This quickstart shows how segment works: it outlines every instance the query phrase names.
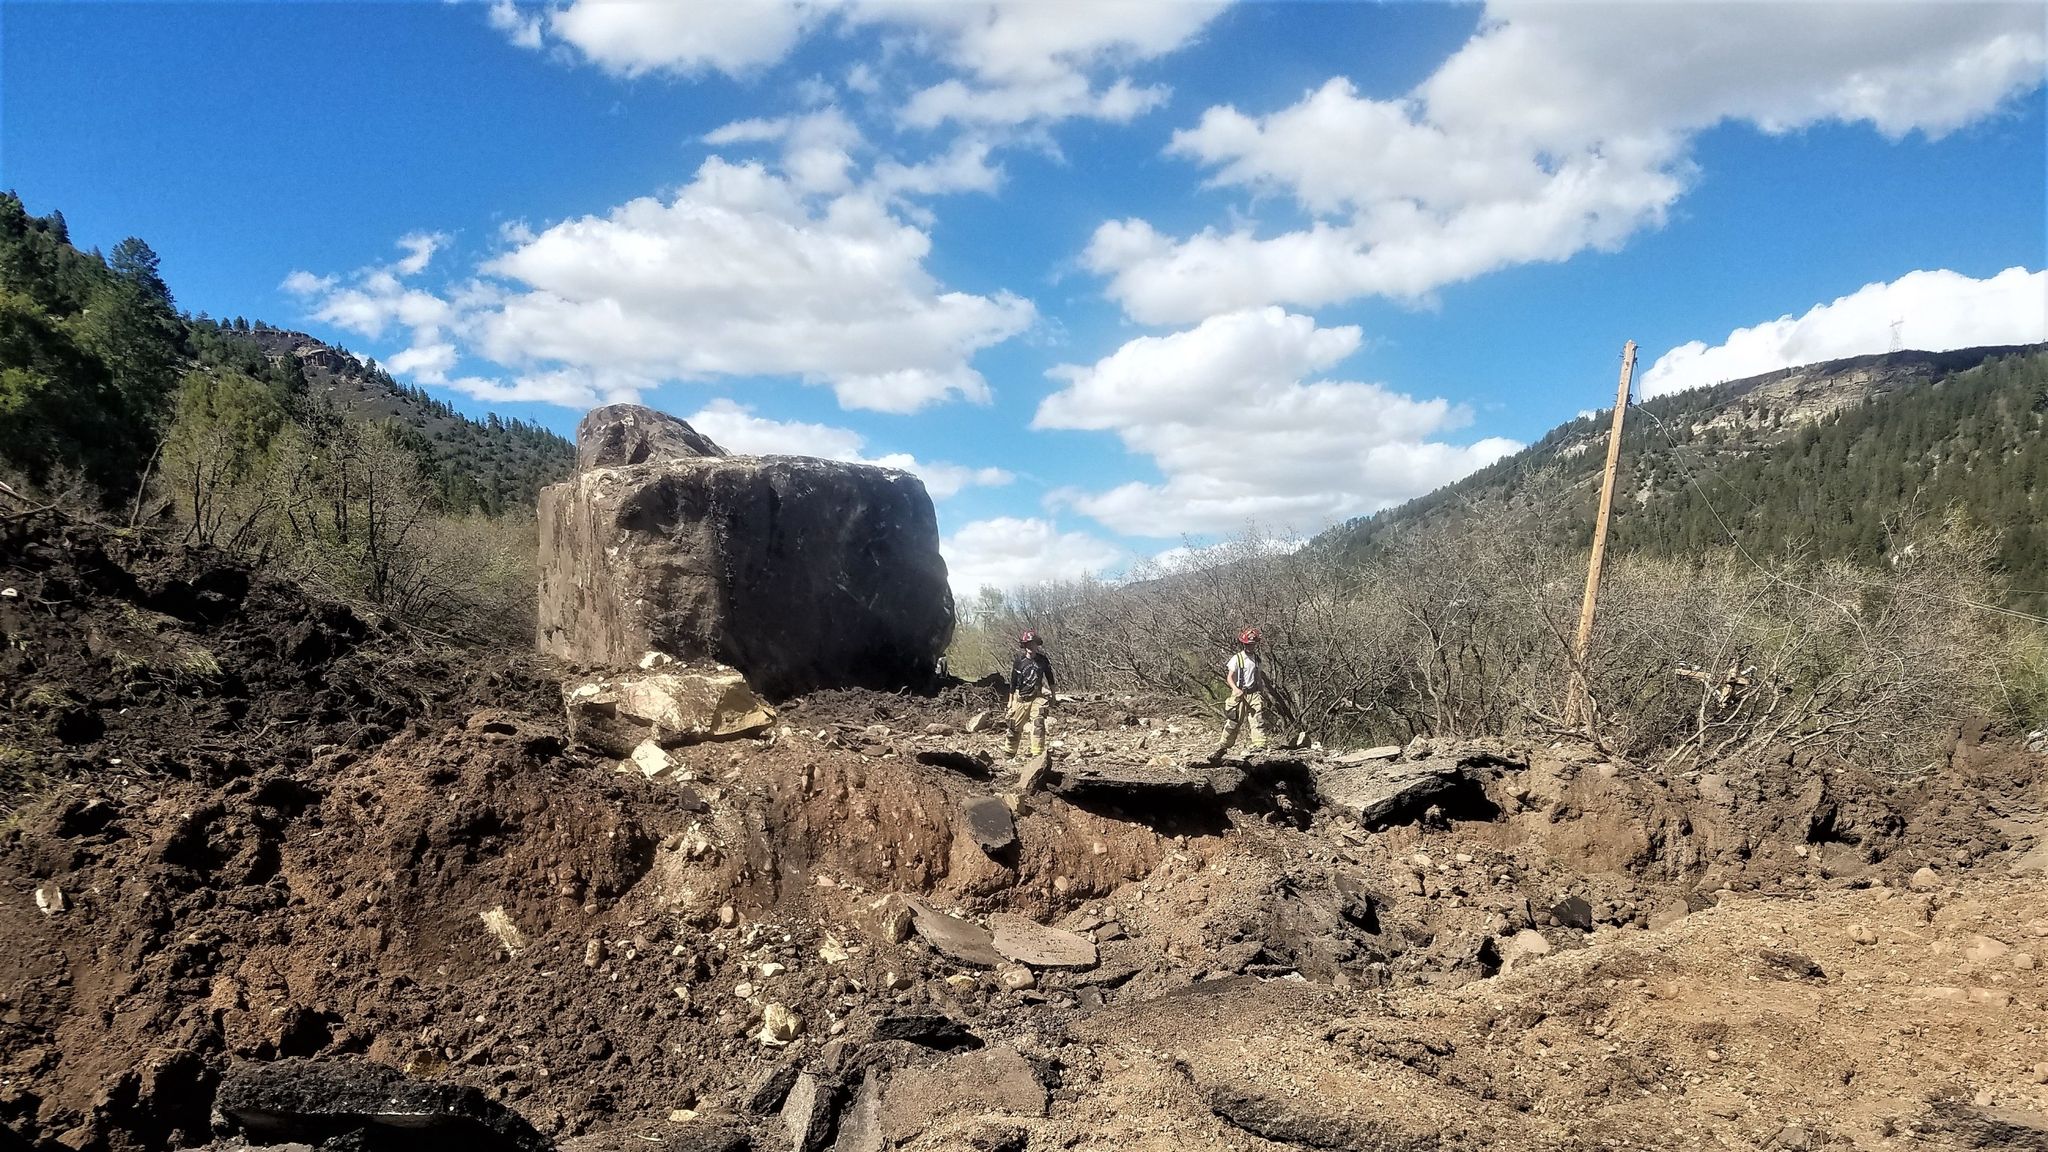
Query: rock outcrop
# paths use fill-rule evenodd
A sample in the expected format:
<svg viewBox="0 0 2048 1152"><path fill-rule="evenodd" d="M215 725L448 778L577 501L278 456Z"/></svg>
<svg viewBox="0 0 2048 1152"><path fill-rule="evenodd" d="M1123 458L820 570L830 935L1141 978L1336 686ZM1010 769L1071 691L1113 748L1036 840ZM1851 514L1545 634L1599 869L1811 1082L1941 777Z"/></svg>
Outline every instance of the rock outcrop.
<svg viewBox="0 0 2048 1152"><path fill-rule="evenodd" d="M808 458L732 456L679 420L640 407L615 405L592 412L579 429L580 475L541 493L538 639L540 650L587 668L630 668L649 650L688 660L710 659L740 670L756 689L774 698L828 686L894 689L927 682L953 628L953 608L932 503L917 477L891 469Z"/></svg>

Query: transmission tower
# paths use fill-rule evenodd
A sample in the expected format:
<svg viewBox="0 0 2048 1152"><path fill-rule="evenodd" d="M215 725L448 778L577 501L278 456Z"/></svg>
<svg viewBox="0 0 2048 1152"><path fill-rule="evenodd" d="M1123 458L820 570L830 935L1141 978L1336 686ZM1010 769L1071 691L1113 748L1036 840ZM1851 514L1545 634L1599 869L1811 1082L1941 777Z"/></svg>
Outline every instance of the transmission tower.
<svg viewBox="0 0 2048 1152"><path fill-rule="evenodd" d="M1890 338L1888 352L1895 353L1902 350L1902 334L1903 318L1898 318L1890 323Z"/></svg>

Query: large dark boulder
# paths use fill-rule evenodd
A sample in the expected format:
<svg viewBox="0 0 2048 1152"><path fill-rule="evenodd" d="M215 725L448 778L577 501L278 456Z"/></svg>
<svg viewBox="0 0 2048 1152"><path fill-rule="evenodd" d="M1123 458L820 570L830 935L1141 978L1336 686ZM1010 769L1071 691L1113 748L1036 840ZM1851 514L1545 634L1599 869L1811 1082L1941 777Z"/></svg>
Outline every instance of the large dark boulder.
<svg viewBox="0 0 2048 1152"><path fill-rule="evenodd" d="M824 687L898 688L926 684L953 631L953 605L931 500L917 477L893 469L800 457L746 457L666 454L636 463L594 468L541 493L538 640L541 650L584 668L625 668L656 650L684 660L709 659L739 669L756 690L776 698ZM623 425L616 415L598 426L599 435ZM653 425L635 414L636 429Z"/></svg>
<svg viewBox="0 0 2048 1152"><path fill-rule="evenodd" d="M593 468L637 464L652 461L726 456L728 452L686 422L665 413L637 405L617 404L592 409L579 423L577 431L577 464L579 473Z"/></svg>

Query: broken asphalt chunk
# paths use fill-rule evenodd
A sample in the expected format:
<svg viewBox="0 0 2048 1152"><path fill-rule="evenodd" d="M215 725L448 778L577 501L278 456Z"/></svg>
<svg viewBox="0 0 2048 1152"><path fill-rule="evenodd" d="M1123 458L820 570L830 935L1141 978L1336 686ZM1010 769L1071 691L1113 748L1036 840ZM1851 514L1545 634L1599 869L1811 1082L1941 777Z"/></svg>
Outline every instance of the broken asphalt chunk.
<svg viewBox="0 0 2048 1152"><path fill-rule="evenodd" d="M485 1152L549 1152L554 1145L521 1116L472 1087L412 1080L397 1070L356 1058L323 1058L234 1064L223 1078L215 1100L215 1112L228 1125L259 1143L354 1141L347 1146L374 1149L439 1149L457 1147Z"/></svg>

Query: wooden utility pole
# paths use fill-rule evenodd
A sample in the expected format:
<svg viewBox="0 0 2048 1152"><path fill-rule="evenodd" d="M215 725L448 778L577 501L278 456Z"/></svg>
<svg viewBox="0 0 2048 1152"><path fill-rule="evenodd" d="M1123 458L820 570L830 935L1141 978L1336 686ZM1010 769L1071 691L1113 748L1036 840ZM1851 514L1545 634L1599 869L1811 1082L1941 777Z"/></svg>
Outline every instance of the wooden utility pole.
<svg viewBox="0 0 2048 1152"><path fill-rule="evenodd" d="M1610 517L1625 415L1631 389L1636 344L1631 340L1625 343L1619 383L1581 612L1575 640L1565 719L1568 728L1589 725L1592 719L1588 687L1584 669L1594 620Z"/></svg>

